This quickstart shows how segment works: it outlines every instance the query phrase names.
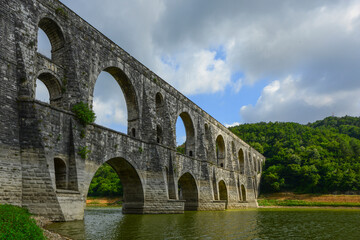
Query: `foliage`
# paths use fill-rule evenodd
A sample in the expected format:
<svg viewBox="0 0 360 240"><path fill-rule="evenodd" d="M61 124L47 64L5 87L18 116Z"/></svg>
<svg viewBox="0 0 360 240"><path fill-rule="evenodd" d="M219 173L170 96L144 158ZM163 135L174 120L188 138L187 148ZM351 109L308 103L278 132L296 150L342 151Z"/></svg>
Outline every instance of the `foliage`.
<svg viewBox="0 0 360 240"><path fill-rule="evenodd" d="M86 159L88 154L92 151L88 149L86 145L85 147L80 147L79 151L78 152L78 153L81 157L82 159Z"/></svg>
<svg viewBox="0 0 360 240"><path fill-rule="evenodd" d="M176 147L176 151L179 153L184 154L186 154L185 149L185 143L182 144Z"/></svg>
<svg viewBox="0 0 360 240"><path fill-rule="evenodd" d="M99 168L94 176L89 189L88 196L122 196L123 194L123 188L120 180L117 173L115 171L111 166L105 163L104 165L103 165Z"/></svg>
<svg viewBox="0 0 360 240"><path fill-rule="evenodd" d="M15 240L20 239L37 240L46 239L43 235L42 229L41 229L36 225L35 220L30 218L30 213L25 209L18 207L10 205L0 205L0 239Z"/></svg>
<svg viewBox="0 0 360 240"><path fill-rule="evenodd" d="M263 192L291 191L307 193L325 193L355 191L360 191L360 119L346 116L342 118L329 117L311 124L303 125L295 123L287 123L273 122L265 123L247 124L231 127L230 130L262 153L267 158L262 176L261 187Z"/></svg>
<svg viewBox="0 0 360 240"><path fill-rule="evenodd" d="M65 12L64 8L58 7L60 8L56 8L55 11L56 14L62 16L67 19L68 15L66 11Z"/></svg>
<svg viewBox="0 0 360 240"><path fill-rule="evenodd" d="M85 126L94 122L96 118L96 116L92 109L89 108L88 105L82 102L79 102L79 103L73 106L72 110L75 114L80 123Z"/></svg>

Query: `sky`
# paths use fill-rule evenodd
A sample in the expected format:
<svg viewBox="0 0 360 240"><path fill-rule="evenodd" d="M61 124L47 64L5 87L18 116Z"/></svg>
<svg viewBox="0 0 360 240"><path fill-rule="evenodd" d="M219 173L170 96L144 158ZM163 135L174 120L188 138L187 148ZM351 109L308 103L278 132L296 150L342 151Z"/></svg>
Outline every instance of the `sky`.
<svg viewBox="0 0 360 240"><path fill-rule="evenodd" d="M100 31L219 121L226 126L245 123L277 121L291 121L305 124L330 116L359 116L360 102L360 1L296 0L276 1L256 0L252 1L238 0L215 1L211 0L155 0L151 1L139 0L126 1L116 0L91 1L86 0L62 0L62 2ZM120 103L112 110L107 105L120 94L113 91L115 85L106 84L106 75L102 74L96 84L94 106L98 117L97 123L117 129L119 125L126 123L126 105ZM44 48L39 42L39 51ZM108 81L113 81L108 75Z"/></svg>

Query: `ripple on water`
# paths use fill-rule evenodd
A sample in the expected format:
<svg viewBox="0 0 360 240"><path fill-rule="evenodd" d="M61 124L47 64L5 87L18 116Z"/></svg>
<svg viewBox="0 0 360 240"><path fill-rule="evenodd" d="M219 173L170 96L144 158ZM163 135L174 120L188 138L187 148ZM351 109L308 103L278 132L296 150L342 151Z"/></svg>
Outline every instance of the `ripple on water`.
<svg viewBox="0 0 360 240"><path fill-rule="evenodd" d="M93 240L142 239L150 240L155 239L276 239L360 239L360 210L355 210L351 211L296 209L289 210L279 209L275 210L261 209L257 210L202 212L187 212L183 214L145 215L122 215L121 209L107 208L99 208L95 209L86 209L83 221L50 224L49 229L70 237L75 240Z"/></svg>

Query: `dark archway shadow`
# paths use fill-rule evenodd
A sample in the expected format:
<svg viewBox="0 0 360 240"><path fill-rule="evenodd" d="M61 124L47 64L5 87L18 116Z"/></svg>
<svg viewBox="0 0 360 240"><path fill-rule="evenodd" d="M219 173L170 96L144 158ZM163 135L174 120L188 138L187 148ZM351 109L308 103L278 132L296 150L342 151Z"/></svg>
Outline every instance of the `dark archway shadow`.
<svg viewBox="0 0 360 240"><path fill-rule="evenodd" d="M144 206L144 195L143 186L139 175L136 170L128 161L123 158L117 157L119 158L113 158L105 162L112 167L118 175L120 179L121 183L123 187L123 199L122 212L128 214L142 214Z"/></svg>
<svg viewBox="0 0 360 240"><path fill-rule="evenodd" d="M185 211L194 211L198 210L198 191L196 183L194 178L191 174L187 172L180 177L178 181L179 199L181 200L185 200Z"/></svg>
<svg viewBox="0 0 360 240"><path fill-rule="evenodd" d="M225 201L226 201L226 206L225 208L227 209L228 196L227 189L225 182L222 180L221 180L218 185L219 189L219 194L220 200Z"/></svg>

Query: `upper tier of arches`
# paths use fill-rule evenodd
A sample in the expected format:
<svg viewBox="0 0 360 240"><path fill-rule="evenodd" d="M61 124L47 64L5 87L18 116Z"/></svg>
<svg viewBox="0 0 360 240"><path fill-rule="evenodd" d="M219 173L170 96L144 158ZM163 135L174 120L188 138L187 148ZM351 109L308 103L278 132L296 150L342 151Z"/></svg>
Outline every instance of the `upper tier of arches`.
<svg viewBox="0 0 360 240"><path fill-rule="evenodd" d="M50 63L52 67L48 67L48 71L39 68L33 83L38 79L43 82L49 92L49 103L56 107L60 107L70 110L73 105L80 101L87 102L89 106L93 107L93 97L95 85L100 72L108 72L117 83L124 95L127 110L127 135L157 144L161 144L176 149L176 122L179 118L184 123L186 135L185 148L184 154L190 157L207 160L216 164L220 167L246 174L246 169L259 173L264 160L262 156L184 96L146 68L109 40L105 38L94 29L87 29L95 35L88 40L93 48L85 49L73 53L71 49L78 49L79 41L85 41L86 34L79 25L88 23L77 23L76 27L60 24L55 16L47 16L40 19L37 26L45 32L51 44L51 56ZM87 59L80 54L89 54L93 58ZM89 60L90 65L83 64L80 60ZM31 85L36 89L36 84ZM75 72L70 69L75 68Z"/></svg>

